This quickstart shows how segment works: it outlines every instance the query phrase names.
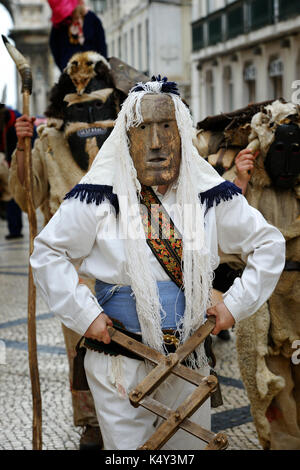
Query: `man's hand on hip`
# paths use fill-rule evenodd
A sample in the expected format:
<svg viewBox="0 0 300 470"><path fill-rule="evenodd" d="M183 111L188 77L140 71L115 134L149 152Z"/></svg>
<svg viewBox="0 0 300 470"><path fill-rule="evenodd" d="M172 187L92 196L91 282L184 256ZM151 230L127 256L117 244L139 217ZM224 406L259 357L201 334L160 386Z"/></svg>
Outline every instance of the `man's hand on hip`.
<svg viewBox="0 0 300 470"><path fill-rule="evenodd" d="M224 303L225 302L221 302L212 307L207 310L207 314L208 316L212 315L215 316L216 320L216 325L213 331L212 332L213 335L217 335L221 330L226 330L230 328L234 325L235 321L234 317L233 317L228 309Z"/></svg>
<svg viewBox="0 0 300 470"><path fill-rule="evenodd" d="M100 341L101 341L106 344L109 344L111 340L107 328L107 326L111 326L113 325L111 320L106 314L102 312L91 324L87 330L84 335L87 338L94 339Z"/></svg>

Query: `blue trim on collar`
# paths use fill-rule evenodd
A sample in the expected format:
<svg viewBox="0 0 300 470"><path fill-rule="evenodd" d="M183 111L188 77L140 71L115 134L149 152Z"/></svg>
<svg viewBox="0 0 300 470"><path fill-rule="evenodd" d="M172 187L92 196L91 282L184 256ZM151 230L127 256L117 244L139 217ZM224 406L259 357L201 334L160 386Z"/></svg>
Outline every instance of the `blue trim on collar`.
<svg viewBox="0 0 300 470"><path fill-rule="evenodd" d="M117 215L119 212L118 196L112 192L112 186L104 185L82 184L77 184L63 199L77 198L79 197L81 202L92 203L99 205L106 199L108 200L115 209ZM242 194L241 189L234 184L228 181L224 181L218 185L198 195L202 204L206 204L206 213L214 204L218 205L223 201L227 201L231 199L236 195Z"/></svg>
<svg viewBox="0 0 300 470"><path fill-rule="evenodd" d="M218 185L198 195L202 204L206 204L206 210L205 215L211 207L213 207L214 203L219 204L223 201L227 201L231 199L237 195L242 194L242 190L237 186L233 183L229 181L224 181Z"/></svg>
<svg viewBox="0 0 300 470"><path fill-rule="evenodd" d="M104 185L82 184L77 184L71 191L67 193L64 199L77 198L79 197L81 202L92 203L96 203L96 205L100 205L106 198L110 202L115 209L117 215L119 211L118 196L112 192L112 186Z"/></svg>

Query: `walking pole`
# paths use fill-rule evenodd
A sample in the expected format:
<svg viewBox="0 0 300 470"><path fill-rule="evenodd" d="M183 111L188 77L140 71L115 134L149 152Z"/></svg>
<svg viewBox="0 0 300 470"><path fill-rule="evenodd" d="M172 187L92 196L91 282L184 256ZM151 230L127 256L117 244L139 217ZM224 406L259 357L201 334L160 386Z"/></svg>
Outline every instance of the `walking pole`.
<svg viewBox="0 0 300 470"><path fill-rule="evenodd" d="M29 262L28 295L28 344L29 364L31 381L33 408L33 420L32 443L33 450L42 450L42 413L41 398L37 354L36 331L36 290L33 279L31 266ZM31 154L31 137L24 137L25 165L25 185L27 200L27 211L29 224L30 238L30 255L32 254L34 237L37 235L37 226L36 213L33 201L33 186ZM29 101L32 88L32 81L31 68L22 54L2 35L3 41L10 55L14 61L20 74L22 83L23 114L30 116L29 107Z"/></svg>

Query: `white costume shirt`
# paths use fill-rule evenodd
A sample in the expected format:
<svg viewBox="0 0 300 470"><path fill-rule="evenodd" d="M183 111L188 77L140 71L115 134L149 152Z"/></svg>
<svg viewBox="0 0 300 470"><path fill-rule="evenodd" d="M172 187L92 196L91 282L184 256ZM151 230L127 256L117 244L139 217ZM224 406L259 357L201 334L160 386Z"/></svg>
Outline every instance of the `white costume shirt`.
<svg viewBox="0 0 300 470"><path fill-rule="evenodd" d="M65 200L48 224L35 239L31 262L35 282L40 288L51 310L58 315L65 325L80 334L84 334L90 325L103 310L90 290L84 285L79 283L78 276L95 278L108 283L122 285L131 285L126 270L126 261L124 240L117 238L112 228L119 224L114 209L107 201L100 204L81 202L78 198ZM268 224L260 213L249 205L243 195L235 195L231 200L219 202L209 209L205 217L205 239L211 254L213 269L219 265L218 246L225 253L239 254L247 264L241 278L236 278L232 286L223 296L224 302L236 321L240 321L254 313L270 296L275 287L284 266L285 258L285 242L280 232L274 227ZM170 280L147 245L145 256L149 257L156 281L166 281ZM175 188L169 188L166 194L159 197L164 206L171 205L175 202ZM82 260L78 273L72 263Z"/></svg>

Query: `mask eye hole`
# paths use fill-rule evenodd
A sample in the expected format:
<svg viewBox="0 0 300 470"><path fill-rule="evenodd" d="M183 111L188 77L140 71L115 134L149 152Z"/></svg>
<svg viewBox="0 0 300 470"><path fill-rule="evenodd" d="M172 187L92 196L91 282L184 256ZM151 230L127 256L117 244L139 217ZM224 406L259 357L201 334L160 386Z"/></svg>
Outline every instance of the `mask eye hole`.
<svg viewBox="0 0 300 470"><path fill-rule="evenodd" d="M143 123L140 127L140 128L144 130L146 127Z"/></svg>
<svg viewBox="0 0 300 470"><path fill-rule="evenodd" d="M277 143L275 146L275 150L278 152L283 152L284 150L284 144L282 143Z"/></svg>
<svg viewBox="0 0 300 470"><path fill-rule="evenodd" d="M169 128L170 127L168 123L165 123L164 126L164 128Z"/></svg>
<svg viewBox="0 0 300 470"><path fill-rule="evenodd" d="M295 153L299 153L300 149L300 145L297 143L293 143L291 146L292 152Z"/></svg>

